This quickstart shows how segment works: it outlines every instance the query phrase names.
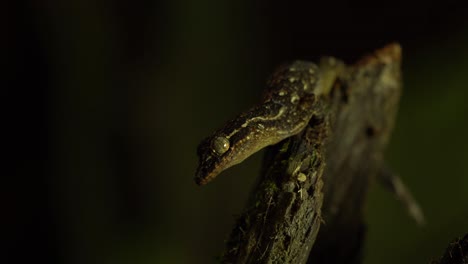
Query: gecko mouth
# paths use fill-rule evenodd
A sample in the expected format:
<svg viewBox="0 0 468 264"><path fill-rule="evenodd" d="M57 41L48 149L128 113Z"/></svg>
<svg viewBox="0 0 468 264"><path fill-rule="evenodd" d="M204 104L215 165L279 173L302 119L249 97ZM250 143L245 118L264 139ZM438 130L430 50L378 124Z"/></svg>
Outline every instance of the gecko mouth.
<svg viewBox="0 0 468 264"><path fill-rule="evenodd" d="M208 156L208 158L200 158L201 161L196 171L195 178L196 183L201 186L207 184L215 178L226 169L231 167L239 163L240 161L233 159L231 155L232 153L232 149L222 157L218 157Z"/></svg>
<svg viewBox="0 0 468 264"><path fill-rule="evenodd" d="M218 171L214 170L209 170L205 167L201 165L200 165L197 170L195 177L195 183L200 186L201 186L205 185L216 177L219 173Z"/></svg>
<svg viewBox="0 0 468 264"><path fill-rule="evenodd" d="M219 160L217 160L217 157L214 157L209 154L207 156L206 152L200 152L199 155L200 162L195 174L195 179L196 184L201 186L206 184L216 177L219 172Z"/></svg>
<svg viewBox="0 0 468 264"><path fill-rule="evenodd" d="M197 176L195 179L195 183L200 186L206 185L206 184L210 181L205 178Z"/></svg>
<svg viewBox="0 0 468 264"><path fill-rule="evenodd" d="M201 186L206 184L207 183L205 175L206 175L201 166L199 166L196 172L195 179L194 179L196 184Z"/></svg>

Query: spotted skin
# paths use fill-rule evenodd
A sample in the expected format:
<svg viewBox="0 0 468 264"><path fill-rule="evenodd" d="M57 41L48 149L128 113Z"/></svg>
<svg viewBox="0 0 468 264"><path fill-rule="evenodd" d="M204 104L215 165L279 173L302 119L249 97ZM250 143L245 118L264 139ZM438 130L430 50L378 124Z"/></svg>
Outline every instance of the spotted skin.
<svg viewBox="0 0 468 264"><path fill-rule="evenodd" d="M199 165L196 172L195 180L197 184L203 185L211 181L220 173L228 168L241 162L254 153L267 146L276 144L282 140L298 133L304 129L314 114L313 105L320 96L328 92L331 84L325 74L329 72L328 67L326 72L322 72L316 64L302 61L296 61L290 64L282 66L275 71L268 81L266 89L260 104L255 106L226 123L222 128L214 132L211 136L204 139L198 146ZM327 62L327 66L334 64L331 59Z"/></svg>

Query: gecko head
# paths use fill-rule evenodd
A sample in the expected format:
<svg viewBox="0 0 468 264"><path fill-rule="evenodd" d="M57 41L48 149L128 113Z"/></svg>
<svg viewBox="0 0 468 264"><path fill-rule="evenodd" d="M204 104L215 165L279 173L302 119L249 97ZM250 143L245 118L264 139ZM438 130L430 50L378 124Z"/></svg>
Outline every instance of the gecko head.
<svg viewBox="0 0 468 264"><path fill-rule="evenodd" d="M205 185L216 177L225 170L241 162L254 153L256 150L254 143L247 139L241 137L244 132L248 131L249 127L240 129L243 131L235 133L232 137L227 137L224 133L218 132L202 141L198 147L197 152L199 159L199 165L196 172L195 181L198 185Z"/></svg>
<svg viewBox="0 0 468 264"><path fill-rule="evenodd" d="M195 181L198 185L204 185L213 179L221 172L234 164L230 164L229 159L231 151L231 145L229 140L226 136L222 135L215 135L205 139L200 143L198 147L197 152L199 159L199 165L196 172Z"/></svg>
<svg viewBox="0 0 468 264"><path fill-rule="evenodd" d="M306 62L297 61L288 66L284 66L274 73L267 84L268 88L261 104L255 106L228 122L211 136L202 141L198 148L199 165L195 177L196 184L205 185L223 171L241 162L251 155L267 146L275 144L284 139L298 133L304 129L313 113L310 108L315 101L318 68L315 64Z"/></svg>
<svg viewBox="0 0 468 264"><path fill-rule="evenodd" d="M232 133L226 133L222 130L203 140L198 147L197 152L199 159L199 163L195 177L195 182L199 185L204 185L212 180L223 171L235 165L240 163L253 154L263 148L269 145L275 144L279 141L284 138L283 134L278 137L275 132L262 131L257 124L251 124L246 126L241 126ZM226 126L228 128L237 123L237 121L233 121ZM225 135L231 135L230 137Z"/></svg>
<svg viewBox="0 0 468 264"><path fill-rule="evenodd" d="M198 147L197 152L199 159L199 163L195 177L195 182L199 185L204 185L212 180L219 174L225 170L235 165L240 163L253 154L266 146L278 142L270 140L276 139L274 135L271 135L265 131L263 126L259 126L256 122L246 120L245 116L241 116L229 122L220 130L216 132L211 136L203 140Z"/></svg>

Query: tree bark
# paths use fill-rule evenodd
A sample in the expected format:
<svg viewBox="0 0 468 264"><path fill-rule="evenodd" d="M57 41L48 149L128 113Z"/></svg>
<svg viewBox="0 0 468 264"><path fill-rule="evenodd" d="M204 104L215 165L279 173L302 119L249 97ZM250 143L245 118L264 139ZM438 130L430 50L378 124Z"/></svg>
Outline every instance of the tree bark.
<svg viewBox="0 0 468 264"><path fill-rule="evenodd" d="M260 179L243 214L239 218L228 240L222 260L223 263L360 263L366 228L363 219L363 208L370 180L379 174L384 165L384 152L393 127L401 91L400 70L401 50L399 44L390 44L357 62L340 73L329 96L318 102L319 113L312 118L307 128L300 134L269 148L265 156Z"/></svg>
<svg viewBox="0 0 468 264"><path fill-rule="evenodd" d="M432 264L468 264L468 233L462 238L458 238L451 242L444 253L442 257L437 261L433 261Z"/></svg>

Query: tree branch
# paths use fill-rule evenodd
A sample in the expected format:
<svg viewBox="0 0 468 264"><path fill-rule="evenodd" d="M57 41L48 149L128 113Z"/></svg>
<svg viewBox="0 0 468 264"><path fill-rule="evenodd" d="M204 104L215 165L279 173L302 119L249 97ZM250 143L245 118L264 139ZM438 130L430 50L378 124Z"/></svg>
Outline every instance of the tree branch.
<svg viewBox="0 0 468 264"><path fill-rule="evenodd" d="M442 257L437 261L433 261L432 264L467 264L468 262L468 234L465 234L463 238L458 238L451 242L444 253Z"/></svg>
<svg viewBox="0 0 468 264"><path fill-rule="evenodd" d="M400 48L398 44L391 44L340 72L329 97L318 102L318 114L313 117L308 126L302 133L269 148L265 156L260 179L245 210L232 231L222 259L223 263L307 263L359 263L365 231L362 213L369 181L377 175L383 167L384 151L390 137L394 122L401 90L400 73Z"/></svg>

